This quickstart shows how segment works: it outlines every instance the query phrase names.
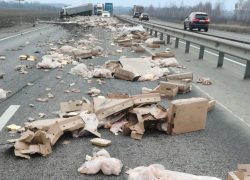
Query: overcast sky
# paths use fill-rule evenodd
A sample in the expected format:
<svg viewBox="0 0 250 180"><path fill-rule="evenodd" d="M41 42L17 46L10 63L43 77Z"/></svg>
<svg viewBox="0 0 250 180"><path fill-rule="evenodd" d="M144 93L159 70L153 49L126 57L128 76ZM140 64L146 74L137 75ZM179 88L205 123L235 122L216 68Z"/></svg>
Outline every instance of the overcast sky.
<svg viewBox="0 0 250 180"><path fill-rule="evenodd" d="M148 6L151 4L153 4L153 6L158 7L159 3L162 6L169 5L174 3L178 6L181 4L182 0L153 0L155 1L149 0L107 0L109 1L101 0L92 0L94 1L88 0L45 0L41 0L38 2L43 3L58 3L73 4L80 4L92 2L94 4L98 3L113 2L114 4L114 6L131 6L131 7L135 4L141 5ZM204 2L209 1L214 5L217 1L218 0L183 0L185 6L186 5L194 5L200 2L206 3ZM225 4L225 9L229 10L233 10L235 3L239 0L224 0ZM31 2L36 0L25 0Z"/></svg>

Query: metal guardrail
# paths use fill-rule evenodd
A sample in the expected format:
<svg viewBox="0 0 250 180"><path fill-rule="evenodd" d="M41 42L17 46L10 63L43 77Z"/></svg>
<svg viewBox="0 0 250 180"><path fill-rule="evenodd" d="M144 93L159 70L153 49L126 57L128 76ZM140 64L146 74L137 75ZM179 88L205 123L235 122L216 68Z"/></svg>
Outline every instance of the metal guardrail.
<svg viewBox="0 0 250 180"><path fill-rule="evenodd" d="M140 24L141 25L149 31L150 29L150 34L152 35L154 30L154 35L156 38L159 31L160 35L160 39L163 40L163 34L167 35L167 44L170 44L170 40L171 36L175 37L176 38L175 43L175 48L178 48L180 39L184 40L186 41L186 45L185 52L188 53L190 48L190 43L194 43L195 44L200 45L199 58L199 59L203 59L204 55L205 48L207 48L215 50L219 52L217 67L222 67L223 65L224 58L225 54L227 54L247 61L244 75L244 79L250 78L250 45L233 41L228 40L215 37L207 36L200 34L190 32L168 27L162 25L158 25L148 22L144 22L138 21L125 17L119 16L121 15L116 15L116 17L120 20L136 25Z"/></svg>

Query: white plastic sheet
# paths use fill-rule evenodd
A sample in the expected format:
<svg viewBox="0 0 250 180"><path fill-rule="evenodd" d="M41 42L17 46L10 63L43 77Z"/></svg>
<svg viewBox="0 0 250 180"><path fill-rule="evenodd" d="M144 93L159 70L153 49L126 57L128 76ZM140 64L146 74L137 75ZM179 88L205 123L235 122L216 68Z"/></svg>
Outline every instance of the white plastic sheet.
<svg viewBox="0 0 250 180"><path fill-rule="evenodd" d="M160 41L160 39L158 38L150 38L146 40L145 43L150 44L152 44L154 40L155 41Z"/></svg>
<svg viewBox="0 0 250 180"><path fill-rule="evenodd" d="M0 99L5 99L6 97L6 92L2 89L0 89Z"/></svg>
<svg viewBox="0 0 250 180"><path fill-rule="evenodd" d="M85 78L91 78L93 77L92 72L88 70L86 65L81 63L81 64L76 65L74 68L70 68L72 69L68 72L71 74L75 75L79 75Z"/></svg>
<svg viewBox="0 0 250 180"><path fill-rule="evenodd" d="M163 166L159 164L154 164L148 167L143 166L135 168L136 169L131 170L129 175L128 180L221 180L221 179L213 177L205 176L197 176L190 174L173 171L165 170L164 166Z"/></svg>

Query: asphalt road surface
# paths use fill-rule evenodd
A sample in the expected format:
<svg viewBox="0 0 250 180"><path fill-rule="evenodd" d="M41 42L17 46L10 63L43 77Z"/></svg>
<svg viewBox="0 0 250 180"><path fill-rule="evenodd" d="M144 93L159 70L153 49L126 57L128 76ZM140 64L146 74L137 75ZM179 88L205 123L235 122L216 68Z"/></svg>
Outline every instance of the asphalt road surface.
<svg viewBox="0 0 250 180"><path fill-rule="evenodd" d="M226 179L227 172L236 170L238 164L244 164L249 163L250 156L249 152L250 142L249 138L250 132L247 124L237 118L232 112L240 108L245 109L249 108L244 106L236 107L232 106L229 111L217 103L215 109L207 114L206 130L174 136L170 136L158 131L147 129L141 141L135 140L121 134L116 136L106 129L99 130L103 138L111 140L111 145L105 148L111 156L120 159L124 166L120 176L105 176L101 172L95 175L83 175L76 171L85 161L85 155L92 155L92 151L95 146L89 142L94 136L73 139L70 133L65 133L57 142L53 148L53 153L46 157L34 154L30 160L15 157L13 144L8 144L6 140L20 138L19 134L11 136L6 128L0 130L0 179L6 180L13 179L73 179L100 180L127 179L126 171L130 168L155 164L162 164L169 170L191 173L196 175L213 176ZM68 74L73 65L64 66L63 71L54 68L48 72L35 68L36 62L21 61L17 58L22 54L35 55L41 62L41 57L50 49L48 44L63 39L77 39L75 27L71 31L60 26L50 26L50 27L12 38L0 42L0 54L6 55L6 60L0 62L0 73L5 73L4 79L0 79L0 88L13 91L6 99L0 101L0 116L12 105L21 105L18 110L6 125L12 124L23 125L30 116L38 119L38 113L42 112L46 114L45 118L58 118L53 112L58 111L60 102L76 99L81 99L83 95L90 100L93 99L84 93L91 87L96 87L102 90L103 96L110 92L125 93L132 95L141 94L141 87L155 88L160 80L152 82L130 82L114 79L105 79L106 84L98 85L94 78L91 85L79 76ZM205 87L195 86L191 92L177 95L176 99L199 97L207 97L211 89L214 93L218 92L222 99L227 98L227 93L232 93L233 89L227 88L230 84L231 76L235 76L233 82L241 82L239 73L234 74L228 69L218 72L209 61L199 61L194 58L198 54L192 51L188 54L183 53L182 49L173 49L178 61L188 68L184 71L199 69L195 77L199 76L203 72L212 76L214 83L210 86ZM119 47L110 45L112 41L113 35L105 29L97 27L79 32L83 34L93 34L103 41L101 45L105 51L115 52ZM85 64L103 65L108 60L117 60L120 56L137 57L141 55L130 52L130 48L124 48L123 53L107 58L99 58L84 60ZM47 103L35 102L38 97L47 97L46 88L52 88L52 94L56 96ZM244 94L239 86L238 91L241 96L235 97L231 95L229 101L239 102L239 98L244 99L249 99L249 94ZM14 70L15 65L27 65L29 74L23 75ZM83 93L64 93L64 90L69 90L73 88L80 89ZM168 108L170 101L164 98L160 104ZM21 51L10 51L19 47L24 46ZM33 86L26 86L27 82L36 84ZM248 86L249 82L244 81L242 86ZM66 145L61 144L66 140L71 142ZM28 104L34 104L35 108L30 108ZM33 54L38 50L43 52L39 54ZM61 80L65 80L66 84L60 84ZM76 83L74 87L68 87L72 83ZM190 64L184 62L191 58ZM172 67L171 72L179 70ZM59 81L55 76L62 76ZM224 81L223 88L219 84Z"/></svg>

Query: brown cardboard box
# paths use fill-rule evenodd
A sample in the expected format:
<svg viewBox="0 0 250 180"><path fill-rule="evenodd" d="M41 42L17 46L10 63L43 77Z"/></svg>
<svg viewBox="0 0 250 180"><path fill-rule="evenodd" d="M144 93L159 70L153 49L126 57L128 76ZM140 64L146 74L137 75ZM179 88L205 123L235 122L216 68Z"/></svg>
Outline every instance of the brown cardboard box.
<svg viewBox="0 0 250 180"><path fill-rule="evenodd" d="M127 43L130 43L132 41L130 39L127 39L123 40L119 40L116 42L120 45Z"/></svg>
<svg viewBox="0 0 250 180"><path fill-rule="evenodd" d="M153 59L161 57L166 58L176 57L175 56L175 54L171 53L167 52L169 53L162 52L164 53L155 53L155 57L153 57Z"/></svg>
<svg viewBox="0 0 250 180"><path fill-rule="evenodd" d="M132 81L136 81L138 80L140 76L135 76L135 74L129 71L121 69L116 69L114 75L115 78L125 80Z"/></svg>
<svg viewBox="0 0 250 180"><path fill-rule="evenodd" d="M238 167L239 171L229 172L228 173L227 180L250 180L250 164L239 164Z"/></svg>
<svg viewBox="0 0 250 180"><path fill-rule="evenodd" d="M161 40L157 41L153 41L153 44L165 44L165 41L164 40Z"/></svg>
<svg viewBox="0 0 250 180"><path fill-rule="evenodd" d="M154 48L160 48L160 44L147 44L147 47Z"/></svg>
<svg viewBox="0 0 250 180"><path fill-rule="evenodd" d="M191 132L205 129L208 105L209 100L204 98L193 98L189 99L185 99L177 100L171 102L170 105L168 113L168 127L167 134L173 135Z"/></svg>
<svg viewBox="0 0 250 180"><path fill-rule="evenodd" d="M156 87L153 91L155 93L160 93L161 97L164 98L171 99L175 98L175 97L178 93L178 86L176 85L160 85Z"/></svg>
<svg viewBox="0 0 250 180"><path fill-rule="evenodd" d="M160 80L159 85L166 85L170 86L168 85L178 86L178 92L179 94L183 94L188 92L192 90L192 83L190 83L183 81L173 81L175 82L170 81L164 82L166 81L161 81Z"/></svg>
<svg viewBox="0 0 250 180"><path fill-rule="evenodd" d="M176 81L185 79L189 79L193 80L193 73L191 72L185 72L187 73L182 73L169 75L166 77L166 81Z"/></svg>
<svg viewBox="0 0 250 180"><path fill-rule="evenodd" d="M88 58L92 58L92 52L88 50L84 50L76 49L78 50L73 50L72 52L74 56L74 59L78 59L79 58L83 59Z"/></svg>
<svg viewBox="0 0 250 180"><path fill-rule="evenodd" d="M123 47L132 47L134 45L130 42L129 43L125 43L124 42Z"/></svg>
<svg viewBox="0 0 250 180"><path fill-rule="evenodd" d="M139 105L146 104L144 105L149 104L155 104L161 101L161 97L159 93L154 93L150 94L145 94L139 95L135 95L130 98L132 98L134 103L136 106Z"/></svg>
<svg viewBox="0 0 250 180"><path fill-rule="evenodd" d="M138 53L141 52L145 52L145 49L144 48L140 48L136 47L133 46L131 49Z"/></svg>

